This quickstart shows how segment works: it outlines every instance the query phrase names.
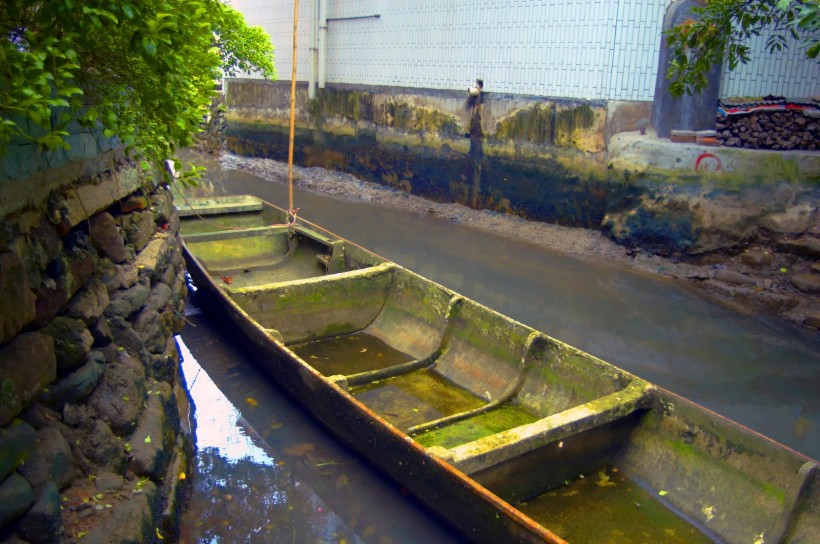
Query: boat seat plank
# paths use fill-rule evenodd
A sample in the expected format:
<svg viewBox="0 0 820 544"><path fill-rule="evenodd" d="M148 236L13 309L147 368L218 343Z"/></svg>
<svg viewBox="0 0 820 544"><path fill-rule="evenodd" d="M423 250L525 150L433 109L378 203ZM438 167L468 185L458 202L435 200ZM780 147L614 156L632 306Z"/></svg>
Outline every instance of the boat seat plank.
<svg viewBox="0 0 820 544"><path fill-rule="evenodd" d="M541 332L531 344L527 355L525 379L515 399L520 406L542 418L564 411L616 392L628 386L636 377L593 356L546 335Z"/></svg>
<svg viewBox="0 0 820 544"><path fill-rule="evenodd" d="M382 309L374 321L367 327L366 332L418 360L427 359L440 349L447 324L450 319L450 307L456 295L450 291L434 283L424 279L404 269L399 269L396 273L393 285Z"/></svg>
<svg viewBox="0 0 820 544"><path fill-rule="evenodd" d="M189 200L183 199L182 202L176 202L176 206L180 217L203 216L223 214L261 211L265 208L263 202L259 199L250 195L232 195L230 196L208 198L200 198Z"/></svg>
<svg viewBox="0 0 820 544"><path fill-rule="evenodd" d="M185 239L187 244L202 242L220 241L238 239L269 234L286 234L288 230L287 226L283 225L269 225L262 226L228 229L216 231L186 234Z"/></svg>
<svg viewBox="0 0 820 544"><path fill-rule="evenodd" d="M381 264L376 266L325 276L240 288L225 287L232 299L251 316L264 327L279 330L285 344L294 344L352 333L362 330L373 321L383 305L392 281L395 264Z"/></svg>
<svg viewBox="0 0 820 544"><path fill-rule="evenodd" d="M511 459L551 443L562 440L588 429L602 425L627 416L649 406L654 388L647 382L636 379L622 390L528 424L449 449L434 446L428 449L429 452L449 462L467 474L471 474Z"/></svg>

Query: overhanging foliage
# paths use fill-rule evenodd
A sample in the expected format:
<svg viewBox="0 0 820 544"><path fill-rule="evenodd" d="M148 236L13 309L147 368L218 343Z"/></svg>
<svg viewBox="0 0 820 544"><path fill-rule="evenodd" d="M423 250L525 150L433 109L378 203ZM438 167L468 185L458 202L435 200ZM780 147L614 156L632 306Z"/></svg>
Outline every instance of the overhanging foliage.
<svg viewBox="0 0 820 544"><path fill-rule="evenodd" d="M81 0L0 0L0 155L14 138L38 143L45 149L68 148L69 125L74 121L85 127L104 130L105 135L117 137L128 150L155 164L191 143L208 111L220 78L242 71L256 71L268 78L275 78L271 40L261 28L247 26L241 13L217 0L143 0L121 1Z"/></svg>
<svg viewBox="0 0 820 544"><path fill-rule="evenodd" d="M806 58L816 59L820 53L820 0L706 0L703 5L692 9L693 17L670 30L667 35L667 42L670 48L670 64L667 75L671 81L670 90L675 96L700 91L708 85L706 75L713 64L726 60L730 70L750 60L749 38L766 34L766 47L771 52L782 50L788 46L788 38L793 38L802 44Z"/></svg>

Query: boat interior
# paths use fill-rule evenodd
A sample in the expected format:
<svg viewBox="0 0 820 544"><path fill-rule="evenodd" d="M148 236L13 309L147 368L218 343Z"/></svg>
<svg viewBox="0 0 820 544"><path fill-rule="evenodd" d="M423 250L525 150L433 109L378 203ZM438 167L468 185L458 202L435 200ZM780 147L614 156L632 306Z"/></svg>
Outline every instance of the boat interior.
<svg viewBox="0 0 820 544"><path fill-rule="evenodd" d="M615 516L651 525L658 508L674 518L657 538L667 542L815 542L820 530L820 478L816 464L629 373L526 326L405 269L308 226L263 226L252 221L282 220L244 211L241 228L210 230L199 219L181 227L187 246L230 299L298 358L437 457L445 461L560 535L564 530L577 537L577 527L548 507L576 494L585 500L583 525L609 526ZM609 502L626 503L627 513L614 514L610 504L590 511L590 494L617 487L644 495L618 495ZM590 491L579 491L573 486L586 478ZM607 535L585 535L589 542Z"/></svg>

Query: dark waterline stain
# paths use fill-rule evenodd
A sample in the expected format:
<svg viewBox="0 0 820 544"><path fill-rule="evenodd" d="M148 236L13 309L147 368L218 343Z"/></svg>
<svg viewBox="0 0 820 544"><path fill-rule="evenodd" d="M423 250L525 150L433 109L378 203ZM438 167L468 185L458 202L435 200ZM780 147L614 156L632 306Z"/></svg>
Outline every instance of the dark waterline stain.
<svg viewBox="0 0 820 544"><path fill-rule="evenodd" d="M483 138L479 129L471 129L469 153L460 153L445 145L438 149L381 142L371 135L340 136L302 129L296 135L294 163L301 166L318 166L332 170L350 173L360 178L440 202L456 202L473 208L513 214L528 219L583 228L599 228L605 214L623 210L635 203L643 192L638 186L581 174L571 171L554 159L527 160L506 158L485 153ZM274 127L239 126L229 127L228 147L231 151L253 157L287 160L288 134Z"/></svg>

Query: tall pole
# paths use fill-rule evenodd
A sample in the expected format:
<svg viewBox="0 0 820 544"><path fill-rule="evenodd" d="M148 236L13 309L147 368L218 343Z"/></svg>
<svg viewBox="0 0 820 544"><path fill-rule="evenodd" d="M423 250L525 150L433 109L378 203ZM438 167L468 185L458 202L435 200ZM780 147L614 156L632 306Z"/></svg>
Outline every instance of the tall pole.
<svg viewBox="0 0 820 544"><path fill-rule="evenodd" d="M297 34L298 12L298 0L294 0L293 21L293 43L292 66L291 83L290 106L290 127L289 138L288 161L288 222L292 218L295 223L295 216L293 200L293 160L294 144L295 122L296 81L297 57Z"/></svg>

